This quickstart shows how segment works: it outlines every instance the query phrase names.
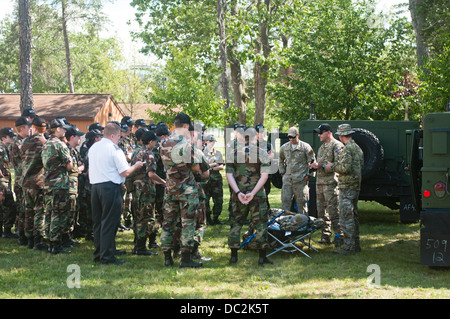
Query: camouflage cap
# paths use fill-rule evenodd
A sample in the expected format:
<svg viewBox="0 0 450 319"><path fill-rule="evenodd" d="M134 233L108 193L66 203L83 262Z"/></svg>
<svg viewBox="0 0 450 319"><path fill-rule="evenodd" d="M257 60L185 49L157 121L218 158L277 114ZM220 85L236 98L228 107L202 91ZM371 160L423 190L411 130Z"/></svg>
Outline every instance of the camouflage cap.
<svg viewBox="0 0 450 319"><path fill-rule="evenodd" d="M299 133L298 129L295 127L290 127L288 130L288 137L295 137L293 138L297 137L297 136Z"/></svg>
<svg viewBox="0 0 450 319"><path fill-rule="evenodd" d="M346 123L344 124L340 124L337 129L336 135L340 135L345 136L350 135L355 132L351 127L350 124L346 124Z"/></svg>
<svg viewBox="0 0 450 319"><path fill-rule="evenodd" d="M207 141L211 141L215 142L217 141L214 136L215 135L210 134L212 135L207 135L204 140Z"/></svg>

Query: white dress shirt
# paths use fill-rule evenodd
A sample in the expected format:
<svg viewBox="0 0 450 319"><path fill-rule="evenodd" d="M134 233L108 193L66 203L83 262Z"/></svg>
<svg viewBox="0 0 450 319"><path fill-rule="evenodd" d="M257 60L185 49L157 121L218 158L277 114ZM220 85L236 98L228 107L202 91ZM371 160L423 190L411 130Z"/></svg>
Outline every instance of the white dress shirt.
<svg viewBox="0 0 450 319"><path fill-rule="evenodd" d="M106 138L101 138L103 139L93 144L88 151L89 167L89 179L91 184L95 184L107 182L112 182L116 184L121 184L125 182L125 178L119 175L130 167L126 159L124 152L115 144L110 140Z"/></svg>

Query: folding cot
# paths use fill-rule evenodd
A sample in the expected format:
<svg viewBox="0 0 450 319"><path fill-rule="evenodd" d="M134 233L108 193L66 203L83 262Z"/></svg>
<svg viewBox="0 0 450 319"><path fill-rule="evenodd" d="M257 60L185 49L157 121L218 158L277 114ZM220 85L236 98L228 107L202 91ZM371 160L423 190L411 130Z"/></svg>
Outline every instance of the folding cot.
<svg viewBox="0 0 450 319"><path fill-rule="evenodd" d="M311 249L317 252L319 251L311 245L313 241L311 237L317 231L323 227L323 219L311 217L303 214L296 214L284 211L282 215L277 217L274 222L268 225L268 234L270 239L269 241L274 251L267 255L267 257L282 251L292 253L297 251L309 258L312 258L297 244L298 242ZM272 214L276 214L276 210Z"/></svg>
<svg viewBox="0 0 450 319"><path fill-rule="evenodd" d="M305 246L317 252L319 251L311 245L312 240L313 241L311 237L314 233L323 227L323 219L311 217L303 214L299 214L279 209L271 209L269 219L267 226L270 246L274 251L267 255L267 257L279 252L288 252L292 253L296 251L300 252L309 258L311 258L297 243L301 243ZM252 234L243 241L240 248L248 245L253 238L255 234Z"/></svg>

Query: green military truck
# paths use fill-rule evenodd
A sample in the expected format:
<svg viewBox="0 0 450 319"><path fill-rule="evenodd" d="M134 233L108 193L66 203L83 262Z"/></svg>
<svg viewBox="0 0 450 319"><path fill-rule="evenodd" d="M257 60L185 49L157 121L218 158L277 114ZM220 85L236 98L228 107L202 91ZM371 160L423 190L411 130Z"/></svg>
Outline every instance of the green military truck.
<svg viewBox="0 0 450 319"><path fill-rule="evenodd" d="M433 267L450 267L450 261L450 147L450 112L443 113L432 113L425 116L423 120L423 128L411 131L411 141L408 152L408 162L414 203L420 213L420 218L422 226L420 233L420 256L421 264Z"/></svg>
<svg viewBox="0 0 450 319"><path fill-rule="evenodd" d="M328 123L335 133L338 126L343 123L349 123L355 131L353 138L364 152L364 168L362 174L361 190L359 200L375 201L392 209L399 209L401 221L405 223L418 222L419 214L411 195L411 184L408 171L406 169L406 155L409 148L410 138L409 132L419 129L419 123L412 121L338 121L316 120L304 120L299 123L299 129L300 139L310 144L316 153L321 144L319 137L313 130L323 123ZM311 178L309 183L310 191L309 212L311 216L316 216L315 178ZM281 180L275 173L271 180L274 186L281 188ZM281 145L288 141L287 134L279 134Z"/></svg>

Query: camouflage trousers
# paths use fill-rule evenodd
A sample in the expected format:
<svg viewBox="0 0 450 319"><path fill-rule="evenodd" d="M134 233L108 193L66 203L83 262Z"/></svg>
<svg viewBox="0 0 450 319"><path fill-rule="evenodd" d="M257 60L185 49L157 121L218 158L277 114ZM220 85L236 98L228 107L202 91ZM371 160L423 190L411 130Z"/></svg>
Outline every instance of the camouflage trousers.
<svg viewBox="0 0 450 319"><path fill-rule="evenodd" d="M268 210L264 190L260 190L250 203L247 206L242 204L234 192L229 200L232 201L230 217L230 230L228 238L228 244L229 248L239 248L241 239L240 236L243 225L247 223L247 218L250 213L252 227L254 227L255 235L254 241L258 249L267 249L269 246L267 241L268 237L267 232Z"/></svg>
<svg viewBox="0 0 450 319"><path fill-rule="evenodd" d="M327 240L332 236L332 231L336 234L342 235L339 222L338 190L337 185L331 184L316 184L316 196L317 210L318 218L321 218L324 222L324 226L322 230L322 239Z"/></svg>
<svg viewBox="0 0 450 319"><path fill-rule="evenodd" d="M176 234L177 222L180 221L181 235L180 234L181 244L181 253L191 251L195 244L194 235L195 235L197 220L196 220L199 203L199 199L198 196L193 196L187 200L180 200L174 195L166 194L164 202L164 217L160 239L161 241L161 250L166 251L174 248L174 243L176 240Z"/></svg>
<svg viewBox="0 0 450 319"><path fill-rule="evenodd" d="M53 242L60 242L62 235L69 232L70 218L70 210L69 189L55 189L53 190L47 190L44 195L45 215L45 231L47 239Z"/></svg>
<svg viewBox="0 0 450 319"><path fill-rule="evenodd" d="M78 198L78 194L76 193L71 192L69 196L69 208L70 206L69 212L67 230L69 232L73 232L75 226L77 222L78 216L79 207Z"/></svg>
<svg viewBox="0 0 450 319"><path fill-rule="evenodd" d="M308 215L308 206L307 206L309 198L309 189L308 185L306 181L301 181L299 182L293 181L289 175L284 175L283 178L282 192L281 196L282 202L282 209L289 211L291 210L292 199L295 198L297 204L298 212Z"/></svg>
<svg viewBox="0 0 450 319"><path fill-rule="evenodd" d="M339 200L340 226L344 236L343 247L344 250L353 251L358 248L360 244L359 231L359 222L357 206L358 202L359 194L359 190L344 188L339 188Z"/></svg>
<svg viewBox="0 0 450 319"><path fill-rule="evenodd" d="M91 204L91 196L90 191L84 190L79 197L79 205L77 223L81 233L86 234L86 236L91 235L93 231L92 215Z"/></svg>
<svg viewBox="0 0 450 319"><path fill-rule="evenodd" d="M29 238L39 235L43 237L45 236L45 224L44 201L44 191L41 189L24 189L23 196L23 205L25 210L24 227L24 232L26 237Z"/></svg>
<svg viewBox="0 0 450 319"><path fill-rule="evenodd" d="M202 243L207 224L206 221L206 196L205 194L202 190L200 193L199 200L198 211L196 215L196 226L194 236L194 240L196 245L200 245Z"/></svg>
<svg viewBox="0 0 450 319"><path fill-rule="evenodd" d="M158 185L155 185L156 190L155 203L155 217L159 225L162 225L163 221L163 212L164 202L165 190L165 186L157 184Z"/></svg>
<svg viewBox="0 0 450 319"><path fill-rule="evenodd" d="M216 180L209 179L207 183L205 184L204 189L205 194L206 214L209 218L212 214L214 218L218 218L222 212L223 204L223 183L222 179ZM211 198L213 203L213 207L211 210L210 204Z"/></svg>
<svg viewBox="0 0 450 319"><path fill-rule="evenodd" d="M0 231L1 233L1 228L3 225L5 229L11 229L14 225L16 221L17 213L17 208L15 200L14 202L14 198L13 194L10 189L3 189L4 199L0 204Z"/></svg>
<svg viewBox="0 0 450 319"><path fill-rule="evenodd" d="M14 187L14 191L16 198L17 219L17 226L19 233L24 235L25 218L24 197L23 189L20 186L16 185Z"/></svg>
<svg viewBox="0 0 450 319"><path fill-rule="evenodd" d="M155 200L154 196L145 193L138 189L137 189L132 193L136 198L136 204L134 216L134 227L135 235L137 239L144 239L150 236L156 236L159 229L158 224L155 218Z"/></svg>

